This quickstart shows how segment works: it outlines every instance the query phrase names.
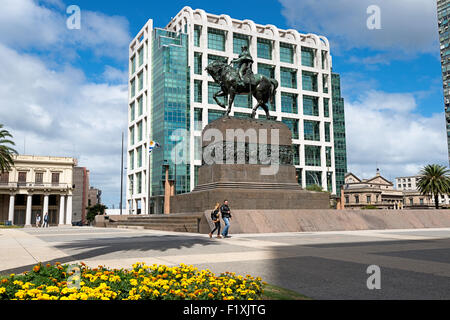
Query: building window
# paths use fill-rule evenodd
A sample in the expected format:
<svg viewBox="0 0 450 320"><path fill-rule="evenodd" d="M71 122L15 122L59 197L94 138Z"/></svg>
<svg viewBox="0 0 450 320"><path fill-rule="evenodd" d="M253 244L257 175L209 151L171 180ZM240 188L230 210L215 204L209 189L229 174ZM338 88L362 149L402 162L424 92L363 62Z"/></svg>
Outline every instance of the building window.
<svg viewBox="0 0 450 320"><path fill-rule="evenodd" d="M129 135L130 139L130 145L134 145L135 141L134 132L134 127L133 125L130 129Z"/></svg>
<svg viewBox="0 0 450 320"><path fill-rule="evenodd" d="M131 97L132 99L135 95L135 80L133 79L130 84L131 90L130 90Z"/></svg>
<svg viewBox="0 0 450 320"><path fill-rule="evenodd" d="M359 196L357 195L355 195L355 203L358 204L359 204Z"/></svg>
<svg viewBox="0 0 450 320"><path fill-rule="evenodd" d="M300 186L302 185L302 169L300 168L296 168L296 175L297 181Z"/></svg>
<svg viewBox="0 0 450 320"><path fill-rule="evenodd" d="M318 99L317 97L307 96L303 96L303 113L304 115L319 116L319 110Z"/></svg>
<svg viewBox="0 0 450 320"><path fill-rule="evenodd" d="M135 119L135 107L134 109L135 103L133 102L130 106L130 121L134 121Z"/></svg>
<svg viewBox="0 0 450 320"><path fill-rule="evenodd" d="M345 196L345 203L348 204L349 202L349 196Z"/></svg>
<svg viewBox="0 0 450 320"><path fill-rule="evenodd" d="M323 51L322 49L321 63L322 61L322 69L326 69L327 63L327 55L328 55L327 51Z"/></svg>
<svg viewBox="0 0 450 320"><path fill-rule="evenodd" d="M371 197L369 194L367 197L366 195L367 201L367 203L370 204L371 202Z"/></svg>
<svg viewBox="0 0 450 320"><path fill-rule="evenodd" d="M259 38L257 40L257 54L258 58L261 58L271 60L272 58L272 41L270 40Z"/></svg>
<svg viewBox="0 0 450 320"><path fill-rule="evenodd" d="M420 201L420 205L424 205L424 200L425 199L421 198L418 200Z"/></svg>
<svg viewBox="0 0 450 320"><path fill-rule="evenodd" d="M143 133L142 127L143 127L142 125L142 121L141 121L137 123L137 133L138 137L137 138L137 142L138 142L142 141Z"/></svg>
<svg viewBox="0 0 450 320"><path fill-rule="evenodd" d="M281 87L293 88L297 88L296 74L296 70L281 67L280 70Z"/></svg>
<svg viewBox="0 0 450 320"><path fill-rule="evenodd" d="M194 55L194 73L197 74L201 75L202 73L202 54L198 52L195 52Z"/></svg>
<svg viewBox="0 0 450 320"><path fill-rule="evenodd" d="M136 188L137 186L136 190L137 194L140 194L142 191L142 174L143 173L140 172L136 173Z"/></svg>
<svg viewBox="0 0 450 320"><path fill-rule="evenodd" d="M142 147L139 147L136 149L137 153L137 168L142 167Z"/></svg>
<svg viewBox="0 0 450 320"><path fill-rule="evenodd" d="M198 25L194 25L194 46L199 47L200 45L201 28L202 27Z"/></svg>
<svg viewBox="0 0 450 320"><path fill-rule="evenodd" d="M280 61L282 62L291 63L291 65L294 61L294 49L293 45L281 42L280 43Z"/></svg>
<svg viewBox="0 0 450 320"><path fill-rule="evenodd" d="M316 92L318 91L317 86L317 74L315 73L310 72L306 71L302 71L302 89L304 90Z"/></svg>
<svg viewBox="0 0 450 320"><path fill-rule="evenodd" d="M305 165L308 166L321 166L321 148L322 147L318 146L305 145Z"/></svg>
<svg viewBox="0 0 450 320"><path fill-rule="evenodd" d="M142 115L143 113L143 99L141 95L140 99L139 97L137 101L138 103L138 117Z"/></svg>
<svg viewBox="0 0 450 320"><path fill-rule="evenodd" d="M208 65L216 61L220 61L224 63L228 63L228 58L226 57L215 55L209 54L208 57Z"/></svg>
<svg viewBox="0 0 450 320"><path fill-rule="evenodd" d="M143 50L143 46L142 48L138 50L138 57L139 61L138 62L140 67L143 63L143 55L144 51Z"/></svg>
<svg viewBox="0 0 450 320"><path fill-rule="evenodd" d="M27 176L27 172L19 172L18 175L18 182L21 183L25 183L26 181Z"/></svg>
<svg viewBox="0 0 450 320"><path fill-rule="evenodd" d="M292 133L292 139L299 139L299 131L298 127L299 121L298 119L286 118L282 118L282 122L286 124L288 126Z"/></svg>
<svg viewBox="0 0 450 320"><path fill-rule="evenodd" d="M275 78L275 71L274 73L275 67L272 65L258 63L258 68L257 73L258 73L267 77L268 78Z"/></svg>
<svg viewBox="0 0 450 320"><path fill-rule="evenodd" d="M202 143L201 136L195 136L194 139L194 160L202 160Z"/></svg>
<svg viewBox="0 0 450 320"><path fill-rule="evenodd" d="M139 91L143 89L143 71L139 73L138 76L138 91Z"/></svg>
<svg viewBox="0 0 450 320"><path fill-rule="evenodd" d="M325 155L326 165L327 167L331 167L331 161L332 163L331 158L331 147L325 147Z"/></svg>
<svg viewBox="0 0 450 320"><path fill-rule="evenodd" d="M238 54L242 53L241 52L241 47L244 46L249 47L249 37L246 35L235 33L233 35L233 53Z"/></svg>
<svg viewBox="0 0 450 320"><path fill-rule="evenodd" d="M54 184L58 184L60 180L60 173L52 173L52 183Z"/></svg>
<svg viewBox="0 0 450 320"><path fill-rule="evenodd" d="M413 198L408 199L410 200L410 204L412 207L413 203Z"/></svg>
<svg viewBox="0 0 450 320"><path fill-rule="evenodd" d="M208 123L210 123L215 120L224 116L225 115L225 111L215 110L208 110Z"/></svg>
<svg viewBox="0 0 450 320"><path fill-rule="evenodd" d="M213 97L215 93L221 91L221 89L220 85L214 82L208 82L208 103L216 105L216 102ZM225 104L226 106L226 101L224 97L218 97L218 100Z"/></svg>
<svg viewBox="0 0 450 320"><path fill-rule="evenodd" d="M316 185L321 187L322 183L321 182L322 173L318 171L307 171L305 172L306 178L306 186Z"/></svg>
<svg viewBox="0 0 450 320"><path fill-rule="evenodd" d="M299 147L301 147L297 144L293 144L292 146L293 152L293 164L296 165L300 165Z"/></svg>
<svg viewBox="0 0 450 320"><path fill-rule="evenodd" d="M282 92L281 95L281 108L282 112L298 114L297 101L297 95L295 94Z"/></svg>
<svg viewBox="0 0 450 320"><path fill-rule="evenodd" d="M330 124L329 122L325 122L324 125L325 136L325 140L326 142L330 142Z"/></svg>
<svg viewBox="0 0 450 320"><path fill-rule="evenodd" d="M323 100L324 106L324 117L329 117L329 100L328 98L324 98Z"/></svg>
<svg viewBox="0 0 450 320"><path fill-rule="evenodd" d="M304 140L316 141L320 141L320 122L316 121L306 120L304 120Z"/></svg>
<svg viewBox="0 0 450 320"><path fill-rule="evenodd" d="M301 52L302 65L305 66L310 67L314 67L314 49L306 47L302 47Z"/></svg>
<svg viewBox="0 0 450 320"><path fill-rule="evenodd" d="M202 109L198 108L194 108L194 129L200 131L202 130Z"/></svg>
<svg viewBox="0 0 450 320"><path fill-rule="evenodd" d="M136 67L135 61L135 57L134 55L131 59L130 64L131 62L131 69L130 67L131 72L130 73L131 75L134 74Z"/></svg>
<svg viewBox="0 0 450 320"><path fill-rule="evenodd" d="M225 51L225 31L217 29L212 28L208 28L208 48L213 50L224 51Z"/></svg>
<svg viewBox="0 0 450 320"><path fill-rule="evenodd" d="M236 107L245 108L252 108L251 104L252 102L252 97L253 96L244 94L245 95L236 95L235 97L234 104Z"/></svg>
<svg viewBox="0 0 450 320"><path fill-rule="evenodd" d="M3 172L5 173L0 173L0 183L5 183L5 184L9 183L9 172Z"/></svg>
<svg viewBox="0 0 450 320"><path fill-rule="evenodd" d="M194 102L202 103L202 81L200 80L194 80Z"/></svg>
<svg viewBox="0 0 450 320"><path fill-rule="evenodd" d="M129 161L130 161L129 165L129 169L132 170L134 169L134 152L133 150L129 152Z"/></svg>
<svg viewBox="0 0 450 320"><path fill-rule="evenodd" d="M41 172L37 172L35 175L35 183L40 184L44 183L43 182L43 173Z"/></svg>
<svg viewBox="0 0 450 320"><path fill-rule="evenodd" d="M327 74L323 74L322 77L323 92L326 93L328 93L329 92L328 87L328 76Z"/></svg>

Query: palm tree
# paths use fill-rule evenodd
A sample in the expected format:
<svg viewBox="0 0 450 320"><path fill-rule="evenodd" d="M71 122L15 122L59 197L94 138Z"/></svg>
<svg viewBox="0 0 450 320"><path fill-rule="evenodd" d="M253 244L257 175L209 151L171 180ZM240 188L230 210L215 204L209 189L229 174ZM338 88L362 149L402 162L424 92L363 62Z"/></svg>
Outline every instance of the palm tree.
<svg viewBox="0 0 450 320"><path fill-rule="evenodd" d="M0 173L8 172L11 168L11 166L14 166L14 162L12 156L13 154L17 154L17 151L10 147L15 145L15 144L12 140L8 139L13 137L12 136L6 129L3 129L3 125L1 123L0 126Z"/></svg>
<svg viewBox="0 0 450 320"><path fill-rule="evenodd" d="M434 196L436 210L439 206L439 195L450 194L450 182L449 171L446 167L435 164L431 164L424 167L420 172L421 176L418 181L418 189L422 195Z"/></svg>

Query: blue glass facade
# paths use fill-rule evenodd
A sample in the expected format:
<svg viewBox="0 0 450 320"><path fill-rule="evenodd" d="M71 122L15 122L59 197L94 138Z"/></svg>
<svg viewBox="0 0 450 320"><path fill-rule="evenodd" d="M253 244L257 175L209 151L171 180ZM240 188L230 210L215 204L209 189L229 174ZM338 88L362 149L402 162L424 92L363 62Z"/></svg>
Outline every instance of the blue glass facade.
<svg viewBox="0 0 450 320"><path fill-rule="evenodd" d="M153 43L152 62L152 100L151 139L160 143L161 148L154 150L150 156L150 174L151 196L160 196L164 194L164 183L165 177L164 164L169 164L169 179L176 179L176 193L182 193L190 191L189 146L189 139L184 139L178 134L174 134L175 130L182 129L178 132L189 131L190 111L188 53L188 38L186 34L172 32L161 29L154 29L152 39ZM178 163L175 167L172 151L176 146L179 151L176 159Z"/></svg>

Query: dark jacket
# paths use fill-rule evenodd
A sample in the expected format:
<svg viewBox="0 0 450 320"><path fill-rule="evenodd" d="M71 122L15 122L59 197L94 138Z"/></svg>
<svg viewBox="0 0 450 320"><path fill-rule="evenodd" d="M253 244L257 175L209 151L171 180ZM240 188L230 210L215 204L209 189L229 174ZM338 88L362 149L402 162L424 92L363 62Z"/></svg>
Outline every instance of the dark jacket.
<svg viewBox="0 0 450 320"><path fill-rule="evenodd" d="M218 218L219 209L215 209L217 210L213 210L211 213L211 217L212 221L214 221L218 220L219 216Z"/></svg>
<svg viewBox="0 0 450 320"><path fill-rule="evenodd" d="M220 209L222 216L222 218L232 218L230 209L228 205L223 204Z"/></svg>

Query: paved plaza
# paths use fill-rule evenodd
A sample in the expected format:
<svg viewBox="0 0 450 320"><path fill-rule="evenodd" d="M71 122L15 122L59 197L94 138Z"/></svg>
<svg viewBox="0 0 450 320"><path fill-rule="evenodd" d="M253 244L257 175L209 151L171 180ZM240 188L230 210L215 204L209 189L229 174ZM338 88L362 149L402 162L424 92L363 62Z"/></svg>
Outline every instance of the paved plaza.
<svg viewBox="0 0 450 320"><path fill-rule="evenodd" d="M240 234L228 239L211 239L206 235L145 230L118 229L83 227L56 227L44 229L0 229L0 274L23 272L38 262L57 262L66 263L83 261L90 266L104 265L113 268L128 268L137 261L169 265L192 264L202 269L207 268L216 273L231 271L244 275L249 274L262 277L264 281L296 291L314 299L450 299L450 228L440 229L318 232L264 234ZM369 276L366 272L368 265L378 265L381 269L381 290L368 290L366 283Z"/></svg>

